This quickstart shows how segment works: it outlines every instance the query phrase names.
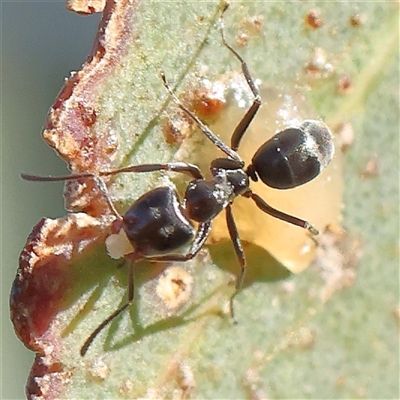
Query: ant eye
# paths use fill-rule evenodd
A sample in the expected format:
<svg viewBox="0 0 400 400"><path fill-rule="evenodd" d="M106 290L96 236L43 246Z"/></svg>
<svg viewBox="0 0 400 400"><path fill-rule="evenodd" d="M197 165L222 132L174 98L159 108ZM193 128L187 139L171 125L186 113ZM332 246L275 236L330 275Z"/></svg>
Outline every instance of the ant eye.
<svg viewBox="0 0 400 400"><path fill-rule="evenodd" d="M332 159L334 152L334 148L332 134L326 125L319 121L310 120L306 120L298 128L288 128L278 133L260 147L252 159L252 163L248 169L248 173L255 182L258 178L267 185L273 188L282 189L288 189L296 187L308 182L320 174Z"/></svg>

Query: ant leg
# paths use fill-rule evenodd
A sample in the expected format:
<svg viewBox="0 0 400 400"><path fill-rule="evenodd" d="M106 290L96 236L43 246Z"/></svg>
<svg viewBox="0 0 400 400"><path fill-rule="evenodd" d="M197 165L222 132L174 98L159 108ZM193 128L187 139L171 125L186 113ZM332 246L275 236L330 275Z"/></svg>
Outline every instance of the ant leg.
<svg viewBox="0 0 400 400"><path fill-rule="evenodd" d="M203 246L211 230L211 222L200 223L196 235L191 246L189 250L186 254L170 254L158 256L150 257L146 258L151 261L162 262L184 262L192 259L200 250Z"/></svg>
<svg viewBox="0 0 400 400"><path fill-rule="evenodd" d="M209 140L223 152L229 157L239 162L244 164L239 155L216 136L200 119L181 103L167 82L165 76L163 72L161 72L161 77L164 85L166 89L170 94L177 106L196 123Z"/></svg>
<svg viewBox="0 0 400 400"><path fill-rule="evenodd" d="M134 263L142 257L137 254L133 253L128 257L132 257L128 270L128 297L127 302L115 311L98 326L85 341L80 351L80 355L83 357L87 352L89 348L93 341L102 330L113 320L124 311L127 307L131 305L134 299Z"/></svg>
<svg viewBox="0 0 400 400"><path fill-rule="evenodd" d="M231 240L233 244L236 255L238 259L241 270L240 274L237 279L236 283L235 292L232 296L230 300L230 312L233 319L236 324L234 313L233 302L234 298L242 287L245 275L246 269L246 260L244 252L233 215L230 203L226 208L226 220L229 233Z"/></svg>
<svg viewBox="0 0 400 400"><path fill-rule="evenodd" d="M134 263L141 258L144 258L141 254L132 253L129 257L131 261L128 272L128 298L127 302L115 311L98 326L86 340L80 351L81 356L85 355L93 341L102 330L114 319L119 315L130 305L131 305L134 299ZM211 229L211 222L207 222L199 225L198 231L191 247L186 255L177 254L175 255L168 255L156 257L149 257L150 260L163 262L172 261L188 261L194 257L202 247L208 236Z"/></svg>
<svg viewBox="0 0 400 400"><path fill-rule="evenodd" d="M161 171L167 171L181 173L188 175L196 179L204 179L204 178L200 170L196 165L188 163L180 162L173 162L175 163L157 164L144 164L125 167L110 171L102 171L98 172L98 176L107 176L114 175L120 173L125 173L132 172L139 173Z"/></svg>
<svg viewBox="0 0 400 400"><path fill-rule="evenodd" d="M313 235L317 235L319 234L318 230L314 227L307 221L298 218L289 214L287 214L274 208L269 205L259 196L250 191L243 194L244 196L252 199L260 210L278 219L280 219L286 222L302 228L307 230Z"/></svg>
<svg viewBox="0 0 400 400"><path fill-rule="evenodd" d="M223 17L225 12L228 7L225 7L221 14L220 21L220 31L223 43L233 54L237 58L241 64L242 72L254 96L254 100L251 106L244 116L238 124L233 133L231 137L231 148L235 151L237 151L240 144L240 142L248 127L254 118L259 109L261 105L261 98L254 82L249 71L248 67L246 63L243 59L227 42L225 38L224 29Z"/></svg>
<svg viewBox="0 0 400 400"><path fill-rule="evenodd" d="M129 257L131 261L128 272L128 299L126 303L115 311L98 326L86 340L81 348L80 352L81 356L85 355L93 341L102 330L114 319L119 315L130 305L131 305L134 299L134 263L144 257L140 254L132 253ZM170 261L188 261L194 257L202 247L208 236L211 229L211 222L207 222L199 225L197 233L189 252L185 255L178 254L147 258L150 260L164 262Z"/></svg>

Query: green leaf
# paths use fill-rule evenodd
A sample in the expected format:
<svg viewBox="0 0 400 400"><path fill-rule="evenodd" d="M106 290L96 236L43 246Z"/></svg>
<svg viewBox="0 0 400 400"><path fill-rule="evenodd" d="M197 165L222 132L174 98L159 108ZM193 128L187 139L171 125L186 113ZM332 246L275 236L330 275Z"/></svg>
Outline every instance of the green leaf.
<svg viewBox="0 0 400 400"><path fill-rule="evenodd" d="M312 101L318 114L338 132L344 122L352 125L356 139L345 155L343 224L350 234L325 234L315 266L297 276L288 276L281 264L252 245L245 247L250 261L245 287L235 298L236 326L225 310L234 288L231 275L224 270L229 263L236 277L235 261L229 244L219 243L195 259L181 266L194 281L190 300L176 311L170 310L158 293L163 266L142 262L135 269L136 302L97 337L84 358L79 356L80 347L93 330L125 300L127 288L126 268L107 256L104 240L110 231L106 202L92 183L68 184L68 208L88 213L70 215L63 221L43 221L34 229L23 254L12 297L13 323L25 344L39 351L27 391L57 398L267 398L398 398L398 220L398 85L398 10L395 3L316 3L325 24L317 30L306 26L305 17L315 3L235 2L225 14L226 36L247 62L253 75L274 88L291 93L295 88ZM190 88L207 66L206 77L213 81L232 70L240 70L236 59L222 45L216 24L221 10L219 2L125 2L112 14L108 8L106 42L99 39L103 52L95 53L83 69L84 73L72 79L71 92L62 93L50 115L44 136L70 164L73 171L110 169L123 165L171 161L179 147L166 144L164 111L173 116L174 109L158 75L160 70L180 88ZM162 174L125 174L108 183L110 192L121 212L148 189L166 181ZM310 76L308 71L317 47L323 49L326 59ZM344 95L338 91L338 79L344 74L350 77L351 87ZM247 18L257 16L259 23L249 28ZM350 21L357 14L363 23L354 27ZM58 120L58 109L71 119ZM242 48L238 47L244 37L247 42ZM356 269L358 252L363 254ZM364 170L369 160L372 168ZM237 38L239 32L249 35ZM249 267L263 263L258 269Z"/></svg>

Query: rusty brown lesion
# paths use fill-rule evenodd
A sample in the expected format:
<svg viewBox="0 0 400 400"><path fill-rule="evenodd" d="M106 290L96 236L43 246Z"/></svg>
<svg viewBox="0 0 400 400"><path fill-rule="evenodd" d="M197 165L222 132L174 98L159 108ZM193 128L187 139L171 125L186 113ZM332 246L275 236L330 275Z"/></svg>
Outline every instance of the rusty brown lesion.
<svg viewBox="0 0 400 400"><path fill-rule="evenodd" d="M136 0L123 0L118 2L109 0L105 5L103 16L91 51L80 71L72 72L70 77L66 81L49 112L43 133L44 139L69 165L74 172L81 171L93 172L110 166L112 153L109 148L108 132L98 128L96 122L99 111L98 101L102 86L109 76L114 67L119 64L126 53L132 34L131 27L134 23Z"/></svg>
<svg viewBox="0 0 400 400"><path fill-rule="evenodd" d="M13 285L10 301L11 317L16 333L28 348L38 351L42 348L40 344L41 337L45 334L55 315L62 307L65 300L65 294L71 284L70 263L80 257L91 244L104 240L107 233L108 221L94 218L82 213L69 214L65 217L53 220L45 217L34 227L21 254L19 267Z"/></svg>
<svg viewBox="0 0 400 400"><path fill-rule="evenodd" d="M50 355L56 357L59 338L55 338L56 330L53 326L56 314L66 306L68 295L75 284L71 268L94 245L103 243L109 231L110 221L104 196L101 196L95 182L90 179L84 179L79 182L73 181L67 185L66 194L68 206L76 212L55 220L44 218L36 225L28 238L20 257L19 266L10 297L10 306L11 318L17 335L26 346L42 355ZM128 50L132 32L133 19L135 15L136 0L125 0L117 1L107 0L97 35L92 50L80 71L72 73L63 86L49 112L43 133L44 140L68 163L71 170L75 172L95 172L100 169L109 169L113 150L110 146L109 132L100 130L97 125L99 112L98 100L103 87L115 66L119 64ZM45 366L51 368L55 365L53 361L48 361ZM28 386L27 391L34 394L35 389ZM35 363L32 372L39 364L40 356ZM51 344L52 351L48 350L46 343ZM116 150L119 143L112 143Z"/></svg>

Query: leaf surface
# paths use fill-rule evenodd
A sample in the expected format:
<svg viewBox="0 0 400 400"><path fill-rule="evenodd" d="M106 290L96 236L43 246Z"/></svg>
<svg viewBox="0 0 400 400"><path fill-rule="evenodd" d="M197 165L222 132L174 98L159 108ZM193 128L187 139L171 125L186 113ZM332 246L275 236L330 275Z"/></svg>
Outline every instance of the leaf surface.
<svg viewBox="0 0 400 400"><path fill-rule="evenodd" d="M304 19L315 3L235 2L226 13L226 35L237 46L245 40L240 52L257 78L282 91L297 89L313 103L317 113L339 134L344 123L350 123L356 138L345 155L344 222L348 235L339 230L325 234L314 267L292 277L278 261L249 245L250 264L258 263L260 268L249 268L245 288L235 297L235 310L239 323L235 326L224 310L233 291L232 276L218 264L236 264L231 248L220 243L190 262L181 267L195 280L190 300L176 311L170 311L157 293L162 266L141 262L136 269L136 300L133 306L98 336L83 359L79 354L80 347L95 327L125 301L127 282L126 269L108 257L104 242L111 226L107 205L93 182L71 183L67 186L67 208L80 213L68 214L64 220L43 220L35 227L22 256L11 299L14 327L25 344L38 352L27 387L28 393L50 398L349 398L398 398L398 271L398 140L398 9L395 3L317 3L324 23L318 30L308 27ZM169 145L165 139L165 109L172 116L174 108L159 78L160 69L178 87L189 88L201 75L215 81L229 70L240 70L236 60L222 45L216 24L220 11L219 2L123 2L108 2L99 33L87 64L67 82L51 110L44 136L76 172L105 170L131 164L173 161L180 144ZM141 194L168 179L161 174L125 174L106 182L118 209L123 211ZM350 77L351 86L341 94L338 83L343 75Z"/></svg>

